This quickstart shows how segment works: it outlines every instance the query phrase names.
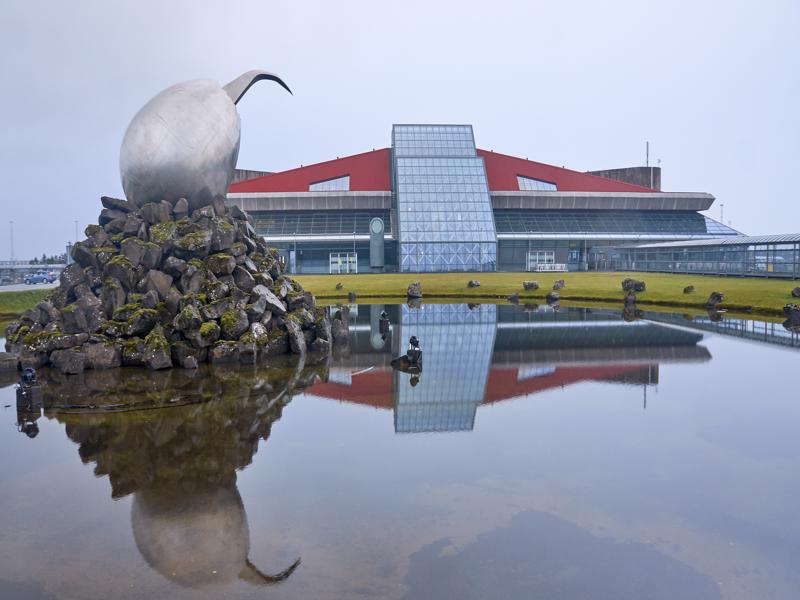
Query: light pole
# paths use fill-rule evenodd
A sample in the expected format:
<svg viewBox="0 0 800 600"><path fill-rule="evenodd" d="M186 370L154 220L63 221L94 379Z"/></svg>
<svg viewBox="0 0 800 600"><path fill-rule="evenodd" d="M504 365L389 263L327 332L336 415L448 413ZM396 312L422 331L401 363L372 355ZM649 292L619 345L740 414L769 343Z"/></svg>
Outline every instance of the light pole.
<svg viewBox="0 0 800 600"><path fill-rule="evenodd" d="M724 203L720 203L720 222L724 224Z"/></svg>
<svg viewBox="0 0 800 600"><path fill-rule="evenodd" d="M74 220L74 243L77 243L78 233L78 220Z"/></svg>
<svg viewBox="0 0 800 600"><path fill-rule="evenodd" d="M10 229L10 259L13 265L14 257L14 221L10 219L9 223Z"/></svg>

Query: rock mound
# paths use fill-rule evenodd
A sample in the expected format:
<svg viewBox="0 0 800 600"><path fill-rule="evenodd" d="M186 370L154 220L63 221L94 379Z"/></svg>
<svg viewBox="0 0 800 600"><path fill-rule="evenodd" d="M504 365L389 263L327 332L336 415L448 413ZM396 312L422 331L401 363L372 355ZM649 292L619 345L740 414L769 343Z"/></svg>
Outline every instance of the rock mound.
<svg viewBox="0 0 800 600"><path fill-rule="evenodd" d="M143 365L155 370L175 366L192 367L203 361L252 363L262 357L291 352L302 354L317 338L330 342L328 315L316 306L314 297L286 275L276 253L255 233L251 218L237 207L227 207L222 200L190 211L187 201L148 203L139 208L124 200L104 197L98 224L86 227L86 239L73 245L73 263L61 273L59 287L6 329L6 350L20 356L20 365L38 367L50 364L67 373L126 365ZM328 348L329 344L315 344L316 348Z"/></svg>

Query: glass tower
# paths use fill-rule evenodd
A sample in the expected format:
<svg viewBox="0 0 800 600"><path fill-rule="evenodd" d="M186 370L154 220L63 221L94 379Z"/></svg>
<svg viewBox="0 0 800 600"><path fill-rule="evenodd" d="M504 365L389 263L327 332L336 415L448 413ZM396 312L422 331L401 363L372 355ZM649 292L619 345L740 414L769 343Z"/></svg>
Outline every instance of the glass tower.
<svg viewBox="0 0 800 600"><path fill-rule="evenodd" d="M393 163L399 243L399 271L408 272L491 271L496 269L497 246L494 220L483 159L477 155L471 125L394 125L392 133Z"/></svg>

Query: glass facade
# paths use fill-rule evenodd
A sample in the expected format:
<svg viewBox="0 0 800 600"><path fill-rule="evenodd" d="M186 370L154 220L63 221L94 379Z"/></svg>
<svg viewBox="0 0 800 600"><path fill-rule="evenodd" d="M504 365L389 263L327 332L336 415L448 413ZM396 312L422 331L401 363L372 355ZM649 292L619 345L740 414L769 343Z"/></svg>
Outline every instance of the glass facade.
<svg viewBox="0 0 800 600"><path fill-rule="evenodd" d="M517 179L520 191L557 191L557 187L556 184L542 180L518 175Z"/></svg>
<svg viewBox="0 0 800 600"><path fill-rule="evenodd" d="M737 243L731 238L722 243L711 241L695 244L688 242L684 245L677 243L644 247L615 248L608 253L607 269L685 273L760 276L765 277L800 278L800 242L748 243Z"/></svg>
<svg viewBox="0 0 800 600"><path fill-rule="evenodd" d="M313 183L309 184L309 191L350 191L350 177L348 175L336 178Z"/></svg>
<svg viewBox="0 0 800 600"><path fill-rule="evenodd" d="M712 219L694 211L577 210L495 210L494 217L497 233L540 233L648 234L671 235L682 237L689 235L709 236L738 235L738 232Z"/></svg>
<svg viewBox="0 0 800 600"><path fill-rule="evenodd" d="M398 270L410 272L483 271L494 270L496 266L496 237L492 210L483 159L477 156L471 126L440 126L394 125L392 137L400 265Z"/></svg>

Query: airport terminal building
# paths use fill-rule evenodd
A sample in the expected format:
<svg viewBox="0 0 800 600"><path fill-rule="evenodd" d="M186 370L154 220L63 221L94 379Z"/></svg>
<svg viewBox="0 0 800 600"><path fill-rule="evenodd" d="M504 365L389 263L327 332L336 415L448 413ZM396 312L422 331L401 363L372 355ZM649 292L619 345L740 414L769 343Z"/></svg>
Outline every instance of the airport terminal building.
<svg viewBox="0 0 800 600"><path fill-rule="evenodd" d="M346 273L380 271L423 272L475 271L568 271L597 269L609 246L715 238L740 234L699 212L709 209L715 197L705 192L665 192L660 190L660 168L638 167L585 173L476 148L471 125L393 125L390 147L276 173L239 172L227 200L248 211L254 218L257 232L282 253L291 273Z"/></svg>

